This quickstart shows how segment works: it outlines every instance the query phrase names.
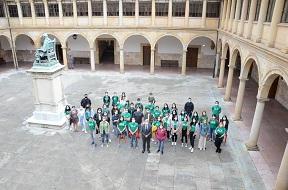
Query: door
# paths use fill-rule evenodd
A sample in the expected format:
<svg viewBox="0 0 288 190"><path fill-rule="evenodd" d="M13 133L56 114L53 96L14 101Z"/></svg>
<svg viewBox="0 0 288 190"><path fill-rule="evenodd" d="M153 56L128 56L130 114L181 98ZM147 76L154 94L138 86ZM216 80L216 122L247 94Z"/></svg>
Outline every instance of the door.
<svg viewBox="0 0 288 190"><path fill-rule="evenodd" d="M59 62L63 64L63 55L62 51L61 44L56 44L56 55Z"/></svg>
<svg viewBox="0 0 288 190"><path fill-rule="evenodd" d="M151 55L151 47L149 46L143 46L143 65L150 65Z"/></svg>
<svg viewBox="0 0 288 190"><path fill-rule="evenodd" d="M198 56L198 48L188 47L186 57L186 66L189 67L197 68Z"/></svg>

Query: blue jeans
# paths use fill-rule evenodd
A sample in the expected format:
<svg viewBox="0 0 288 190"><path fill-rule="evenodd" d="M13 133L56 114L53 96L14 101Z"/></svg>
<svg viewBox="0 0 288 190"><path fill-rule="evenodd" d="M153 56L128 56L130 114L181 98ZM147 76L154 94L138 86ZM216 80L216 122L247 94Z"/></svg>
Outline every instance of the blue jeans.
<svg viewBox="0 0 288 190"><path fill-rule="evenodd" d="M215 140L215 132L214 134L215 129L209 128L209 135L210 139Z"/></svg>
<svg viewBox="0 0 288 190"><path fill-rule="evenodd" d="M131 137L131 146L132 148L134 143L136 148L138 145L138 141L136 137L136 134L133 134Z"/></svg>
<svg viewBox="0 0 288 190"><path fill-rule="evenodd" d="M158 151L159 149L162 153L164 149L164 140L159 140L158 145L159 143L158 147Z"/></svg>
<svg viewBox="0 0 288 190"><path fill-rule="evenodd" d="M106 134L101 134L102 142L103 145L104 143L105 140L108 145L109 138L108 137L108 133L104 133Z"/></svg>

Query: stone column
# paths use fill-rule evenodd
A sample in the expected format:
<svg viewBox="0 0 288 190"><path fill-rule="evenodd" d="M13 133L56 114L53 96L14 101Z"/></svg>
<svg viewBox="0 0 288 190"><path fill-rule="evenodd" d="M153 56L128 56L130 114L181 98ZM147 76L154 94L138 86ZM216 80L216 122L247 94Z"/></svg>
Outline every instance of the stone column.
<svg viewBox="0 0 288 190"><path fill-rule="evenodd" d="M90 27L92 24L92 4L91 0L88 0L88 23Z"/></svg>
<svg viewBox="0 0 288 190"><path fill-rule="evenodd" d="M258 43L260 43L262 38L263 26L263 24L266 18L267 11L268 5L268 1L270 0L262 0L261 3L259 15L258 20L256 34L256 40L254 40Z"/></svg>
<svg viewBox="0 0 288 190"><path fill-rule="evenodd" d="M269 100L267 99L258 98L257 101L257 103L254 115L251 129L250 134L250 136L248 142L247 141L246 146L248 150L258 150L257 142L258 142L259 135L262 118L264 110L266 100L267 101Z"/></svg>
<svg viewBox="0 0 288 190"><path fill-rule="evenodd" d="M68 66L67 53L67 47L66 46L62 46L63 61L64 67L65 65L64 69L67 70L68 70Z"/></svg>
<svg viewBox="0 0 288 190"><path fill-rule="evenodd" d="M152 21L151 22L153 27L155 24L155 16L156 12L155 5L155 0L152 0L151 16L151 19Z"/></svg>
<svg viewBox="0 0 288 190"><path fill-rule="evenodd" d="M231 62L230 60L229 69L228 75L226 88L225 92L224 101L230 101L231 99L231 93L233 80L234 70L235 66L230 65L231 63Z"/></svg>
<svg viewBox="0 0 288 190"><path fill-rule="evenodd" d="M120 73L124 73L124 49L122 48L120 48Z"/></svg>
<svg viewBox="0 0 288 190"><path fill-rule="evenodd" d="M189 25L189 0L186 0L185 7L185 26L188 27Z"/></svg>
<svg viewBox="0 0 288 190"><path fill-rule="evenodd" d="M278 173L277 177L276 182L275 190L287 190L288 188L288 157L288 144L287 142L286 146L282 159L280 167Z"/></svg>
<svg viewBox="0 0 288 190"><path fill-rule="evenodd" d="M45 15L46 25L49 25L49 15L48 4L47 0L43 0Z"/></svg>
<svg viewBox="0 0 288 190"><path fill-rule="evenodd" d="M224 73L225 71L225 62L226 58L225 57L221 57L220 71L219 76L218 84L218 88L223 88Z"/></svg>
<svg viewBox="0 0 288 190"><path fill-rule="evenodd" d="M217 51L216 56L215 66L214 73L214 77L217 77L218 73L219 65L219 61L220 53L218 52Z"/></svg>
<svg viewBox="0 0 288 190"><path fill-rule="evenodd" d="M135 3L135 25L138 26L139 22L139 0L136 0Z"/></svg>
<svg viewBox="0 0 288 190"><path fill-rule="evenodd" d="M182 62L181 73L182 75L186 75L186 55L187 51L188 50L184 49L182 55Z"/></svg>
<svg viewBox="0 0 288 190"><path fill-rule="evenodd" d="M95 48L96 49L95 54L95 64L100 64L99 54L99 50L97 40L95 40L96 45Z"/></svg>
<svg viewBox="0 0 288 190"><path fill-rule="evenodd" d="M170 27L172 24L172 0L169 0L168 11L168 26Z"/></svg>
<svg viewBox="0 0 288 190"><path fill-rule="evenodd" d="M270 47L274 47L274 43L276 38L277 30L278 29L277 24L280 23L283 10L284 4L284 0L276 0L273 12L273 14L270 26L270 33L268 41L268 46Z"/></svg>
<svg viewBox="0 0 288 190"><path fill-rule="evenodd" d="M225 22L224 30L227 30L228 29L228 25L229 19L231 8L231 0L228 0L226 13Z"/></svg>
<svg viewBox="0 0 288 190"><path fill-rule="evenodd" d="M34 0L30 0L29 3L30 1L31 12L32 20L32 24L35 25L36 25L36 17L34 4Z"/></svg>
<svg viewBox="0 0 288 190"><path fill-rule="evenodd" d="M151 47L151 53L150 68L150 74L154 74L155 60L155 49Z"/></svg>
<svg viewBox="0 0 288 190"><path fill-rule="evenodd" d="M242 108L243 106L243 102L245 91L245 87L247 79L248 80L247 78L243 78L239 77L240 82L239 85L237 97L235 109L234 116L233 120L234 119L236 121L241 119Z"/></svg>
<svg viewBox="0 0 288 190"><path fill-rule="evenodd" d="M249 14L248 27L247 25L248 31L247 33L246 36L247 39L251 39L251 38L253 23L255 17L257 2L257 0L252 0L251 3Z"/></svg>
<svg viewBox="0 0 288 190"><path fill-rule="evenodd" d="M58 0L58 4L59 14L59 21L60 25L63 25L63 15L62 2L61 1L63 0Z"/></svg>
<svg viewBox="0 0 288 190"><path fill-rule="evenodd" d="M238 34L239 36L243 36L244 26L244 21L246 17L247 14L248 0L244 0L243 3L241 15L240 25L240 29L238 30L240 30Z"/></svg>
<svg viewBox="0 0 288 190"><path fill-rule="evenodd" d="M20 0L16 0L17 9L18 13L18 17L19 19L20 25L23 25L23 16L21 7Z"/></svg>
<svg viewBox="0 0 288 190"><path fill-rule="evenodd" d="M207 0L203 0L203 4L202 15L202 28L205 28L206 26L206 18L207 4Z"/></svg>
<svg viewBox="0 0 288 190"><path fill-rule="evenodd" d="M232 33L236 33L237 32L238 24L240 23L237 23L237 19L238 19L240 15L240 11L241 1L239 0L237 0L236 7L236 11L234 20L232 29Z"/></svg>
<svg viewBox="0 0 288 190"><path fill-rule="evenodd" d="M108 24L107 15L107 1L105 0L103 0L103 24L106 26Z"/></svg>
<svg viewBox="0 0 288 190"><path fill-rule="evenodd" d="M234 20L233 17L235 13L235 8L236 0L232 0L231 10L230 14L230 18L228 26L228 31L232 31L232 27L233 21Z"/></svg>
<svg viewBox="0 0 288 190"><path fill-rule="evenodd" d="M77 1L75 0L73 0L73 20L74 26L78 25L77 14Z"/></svg>
<svg viewBox="0 0 288 190"><path fill-rule="evenodd" d="M221 29L224 29L226 16L226 10L227 12L226 8L227 10L227 4L228 0L224 0L223 11L222 10L221 23Z"/></svg>
<svg viewBox="0 0 288 190"><path fill-rule="evenodd" d="M123 5L122 0L119 0L119 25L122 26L123 22Z"/></svg>
<svg viewBox="0 0 288 190"><path fill-rule="evenodd" d="M93 47L91 48L90 49L90 57L91 71L95 71L95 48Z"/></svg>

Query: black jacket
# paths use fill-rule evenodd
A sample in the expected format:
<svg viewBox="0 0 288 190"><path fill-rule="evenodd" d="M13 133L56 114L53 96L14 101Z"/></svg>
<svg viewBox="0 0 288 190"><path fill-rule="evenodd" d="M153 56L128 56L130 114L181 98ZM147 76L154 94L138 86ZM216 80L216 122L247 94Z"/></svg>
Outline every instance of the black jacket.
<svg viewBox="0 0 288 190"><path fill-rule="evenodd" d="M89 104L91 107L91 100L88 98L84 97L81 101L81 105L83 108L87 108L85 107Z"/></svg>
<svg viewBox="0 0 288 190"><path fill-rule="evenodd" d="M135 111L137 112L134 112L133 116L135 119L136 123L141 124L142 122L142 120L144 116L142 112Z"/></svg>
<svg viewBox="0 0 288 190"><path fill-rule="evenodd" d="M189 113L193 112L194 108L194 104L191 102L187 102L184 107L184 109L189 115Z"/></svg>

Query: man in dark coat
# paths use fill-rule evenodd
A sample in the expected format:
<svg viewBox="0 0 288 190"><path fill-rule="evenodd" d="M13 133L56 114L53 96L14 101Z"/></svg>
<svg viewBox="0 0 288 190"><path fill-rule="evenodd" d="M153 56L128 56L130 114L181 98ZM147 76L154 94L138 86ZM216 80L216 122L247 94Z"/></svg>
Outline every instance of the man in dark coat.
<svg viewBox="0 0 288 190"><path fill-rule="evenodd" d="M138 107L136 112L134 112L133 116L138 124L141 125L142 121L144 117L144 116L140 108L141 107Z"/></svg>
<svg viewBox="0 0 288 190"><path fill-rule="evenodd" d="M81 101L81 105L84 109L88 106L87 105L91 106L91 100L89 99L87 94L85 94L83 99Z"/></svg>
<svg viewBox="0 0 288 190"><path fill-rule="evenodd" d="M188 98L188 103L187 101L184 107L185 112L187 113L190 118L191 118L193 110L194 110L194 104L192 102L191 98Z"/></svg>
<svg viewBox="0 0 288 190"><path fill-rule="evenodd" d="M150 142L152 135L152 127L150 123L149 124L148 119L147 119L142 123L141 127L141 131L143 144L143 148L142 153L144 153L146 148L146 143L147 145L147 152L150 153Z"/></svg>

